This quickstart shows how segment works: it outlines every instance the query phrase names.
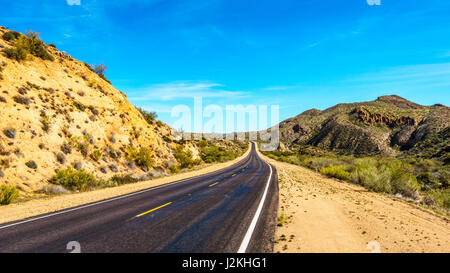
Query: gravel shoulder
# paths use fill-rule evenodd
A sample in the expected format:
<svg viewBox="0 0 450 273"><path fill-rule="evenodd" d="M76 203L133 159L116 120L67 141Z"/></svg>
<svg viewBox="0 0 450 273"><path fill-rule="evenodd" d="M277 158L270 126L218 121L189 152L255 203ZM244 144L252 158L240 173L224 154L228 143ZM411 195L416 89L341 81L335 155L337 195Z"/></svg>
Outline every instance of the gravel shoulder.
<svg viewBox="0 0 450 273"><path fill-rule="evenodd" d="M102 189L86 192L53 196L16 203L5 206L0 206L0 224L19 220L47 213L53 212L78 206L111 198L131 193L169 183L184 179L211 173L230 166L238 162L247 156L251 149L248 149L243 155L229 162L206 165L200 169L160 178L148 181L144 181L115 187Z"/></svg>
<svg viewBox="0 0 450 273"><path fill-rule="evenodd" d="M280 199L278 211L278 216L284 218L281 226L277 226L274 251L284 253L304 253L367 252L377 251L384 252L406 252L410 253L425 252L450 252L450 229L449 220L432 212L410 204L387 195L374 193L356 185L323 176L306 168L276 161L262 155L263 159L275 166L278 170Z"/></svg>

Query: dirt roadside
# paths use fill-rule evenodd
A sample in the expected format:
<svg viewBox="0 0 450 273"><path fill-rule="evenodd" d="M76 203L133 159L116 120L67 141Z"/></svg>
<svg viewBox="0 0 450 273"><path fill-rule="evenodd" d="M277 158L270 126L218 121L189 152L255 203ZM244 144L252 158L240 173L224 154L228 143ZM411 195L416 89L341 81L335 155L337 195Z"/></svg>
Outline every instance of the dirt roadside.
<svg viewBox="0 0 450 273"><path fill-rule="evenodd" d="M88 192L51 196L46 198L30 200L22 203L15 203L5 206L0 206L0 224L23 219L46 213L53 212L86 204L103 200L157 186L188 178L202 175L216 171L230 166L238 162L247 156L250 151L250 144L249 149L241 156L229 162L207 165L200 169L157 179L129 184L121 186L96 190Z"/></svg>
<svg viewBox="0 0 450 273"><path fill-rule="evenodd" d="M450 227L449 220L434 213L388 196L371 192L359 186L325 177L317 173L302 167L276 161L259 154L262 158L278 169L280 197L278 215L282 226L278 226L276 230L274 251L284 253L299 253L371 252L450 252Z"/></svg>

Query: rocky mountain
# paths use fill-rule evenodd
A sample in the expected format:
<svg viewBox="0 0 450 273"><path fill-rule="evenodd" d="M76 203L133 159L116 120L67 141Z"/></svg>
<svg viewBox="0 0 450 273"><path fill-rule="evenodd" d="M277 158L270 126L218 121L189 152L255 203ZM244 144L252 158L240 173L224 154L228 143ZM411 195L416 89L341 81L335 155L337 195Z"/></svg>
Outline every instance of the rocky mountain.
<svg viewBox="0 0 450 273"><path fill-rule="evenodd" d="M286 120L280 123L280 140L288 146L305 145L310 145L344 154L367 155L397 155L403 152L408 152L427 157L439 157L446 161L450 150L450 108L440 104L429 106L423 106L409 101L396 95L380 97L374 101L367 102L339 104L322 111L315 109L306 111L295 117Z"/></svg>
<svg viewBox="0 0 450 273"><path fill-rule="evenodd" d="M37 191L55 174L55 170L71 166L77 169L83 169L102 179L107 179L114 175L122 175L131 173L135 176L148 177L163 175L169 172L169 167L177 163L173 150L178 144L172 143L171 128L159 121L143 116L127 99L125 94L115 89L102 73L97 73L88 65L59 50L53 45L47 45L32 35L25 35L0 27L0 95L0 183L15 186L25 194ZM193 151L194 156L199 153L192 143L184 143L184 149Z"/></svg>

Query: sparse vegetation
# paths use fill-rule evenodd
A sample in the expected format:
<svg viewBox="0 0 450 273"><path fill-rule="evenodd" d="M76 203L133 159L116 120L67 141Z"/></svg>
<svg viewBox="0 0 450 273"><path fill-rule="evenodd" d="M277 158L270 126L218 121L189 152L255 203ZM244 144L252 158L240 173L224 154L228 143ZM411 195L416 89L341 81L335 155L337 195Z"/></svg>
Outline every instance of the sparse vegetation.
<svg viewBox="0 0 450 273"><path fill-rule="evenodd" d="M48 132L50 130L51 118L52 117L47 116L43 116L41 119L42 127L41 127L44 132Z"/></svg>
<svg viewBox="0 0 450 273"><path fill-rule="evenodd" d="M13 39L14 43L13 47L4 49L3 51L8 58L16 59L17 61L21 61L26 59L29 54L40 58L44 60L48 60L53 61L54 57L47 51L45 43L41 40L38 33L30 31L28 30L26 35L20 35L15 39ZM9 38L16 37L14 33L8 36Z"/></svg>
<svg viewBox="0 0 450 273"><path fill-rule="evenodd" d="M350 173L342 169L341 167L330 164L328 167L322 167L320 170L321 173L329 177L332 177L337 178L343 180L348 180L350 177Z"/></svg>
<svg viewBox="0 0 450 273"><path fill-rule="evenodd" d="M3 132L5 135L6 136L9 138L14 139L16 136L16 129L11 127L7 128L6 127L3 131Z"/></svg>
<svg viewBox="0 0 450 273"><path fill-rule="evenodd" d="M152 157L151 151L147 148L143 147L139 148L129 147L127 151L127 159L134 162L136 165L142 168L147 168L147 169L153 166L154 161Z"/></svg>
<svg viewBox="0 0 450 273"><path fill-rule="evenodd" d="M56 185L60 185L70 190L75 191L87 191L98 187L106 183L102 180L99 180L95 178L93 174L86 172L84 169L76 170L71 167L67 167L66 169L62 169L57 171L56 173L50 181L51 183Z"/></svg>
<svg viewBox="0 0 450 273"><path fill-rule="evenodd" d="M416 200L420 200L422 195L423 203L435 204L445 208L449 208L449 201L450 197L449 192L450 166L433 159L423 159L411 157L393 158L378 156L380 157L366 157L360 158L352 156L340 156L331 152L307 149L300 149L297 153L276 151L272 152L263 152L268 156L277 160L307 167L314 170L319 171L325 175L358 184L374 192L382 192L392 194L399 194L404 197Z"/></svg>
<svg viewBox="0 0 450 273"><path fill-rule="evenodd" d="M177 160L181 169L187 168L191 168L195 165L197 165L202 161L193 159L193 155L191 150L185 150L183 146L179 145L180 146L177 146L174 152L174 156Z"/></svg>
<svg viewBox="0 0 450 273"><path fill-rule="evenodd" d="M5 32L2 37L5 41L9 41L10 42L15 40L19 38L22 34L16 31L7 31L9 32Z"/></svg>
<svg viewBox="0 0 450 273"><path fill-rule="evenodd" d="M14 201L19 195L19 191L13 186L2 185L0 188L0 205L7 205Z"/></svg>
<svg viewBox="0 0 450 273"><path fill-rule="evenodd" d="M121 176L116 175L112 177L108 182L113 184L113 186L118 186L120 185L134 183L140 181L140 180L129 175L125 175Z"/></svg>
<svg viewBox="0 0 450 273"><path fill-rule="evenodd" d="M37 167L38 167L36 162L32 160L25 163L25 165L29 168L33 169L37 169Z"/></svg>
<svg viewBox="0 0 450 273"><path fill-rule="evenodd" d="M152 112L146 111L146 110L142 108L136 107L136 109L140 112L143 117L147 122L148 123L152 125L157 117L158 117L156 113L157 112Z"/></svg>
<svg viewBox="0 0 450 273"><path fill-rule="evenodd" d="M103 154L100 150L95 150L91 153L90 157L95 161L99 161L100 157L101 158Z"/></svg>
<svg viewBox="0 0 450 273"><path fill-rule="evenodd" d="M241 154L236 151L229 148L218 146L205 140L201 140L198 145L200 148L200 155L203 161L207 163L221 162L225 162L233 159L239 156Z"/></svg>
<svg viewBox="0 0 450 273"><path fill-rule="evenodd" d="M17 103L25 105L29 105L30 103L30 99L27 97L25 97L17 95L13 97L13 100Z"/></svg>

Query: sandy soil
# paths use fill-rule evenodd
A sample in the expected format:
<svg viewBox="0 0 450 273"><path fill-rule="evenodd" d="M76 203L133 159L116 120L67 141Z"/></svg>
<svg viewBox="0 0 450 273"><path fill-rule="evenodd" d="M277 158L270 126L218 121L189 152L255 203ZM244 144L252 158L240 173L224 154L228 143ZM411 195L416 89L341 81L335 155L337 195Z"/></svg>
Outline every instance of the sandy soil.
<svg viewBox="0 0 450 273"><path fill-rule="evenodd" d="M450 252L450 226L448 220L429 211L385 195L369 192L362 187L333 179L327 178L313 171L294 165L278 162L263 156L265 160L273 164L278 170L280 192L279 215L285 218L281 227L277 227L275 238L276 242L274 250L276 252L377 252Z"/></svg>
<svg viewBox="0 0 450 273"><path fill-rule="evenodd" d="M232 165L243 159L250 152L249 148L243 155L231 161L223 163L206 165L201 169L152 180L129 184L117 187L103 189L87 192L47 197L40 199L36 199L20 203L15 203L5 206L0 206L0 223L4 223L18 220L46 213L53 212L93 202L99 201L145 189L161 185L183 179L202 175L222 169Z"/></svg>

